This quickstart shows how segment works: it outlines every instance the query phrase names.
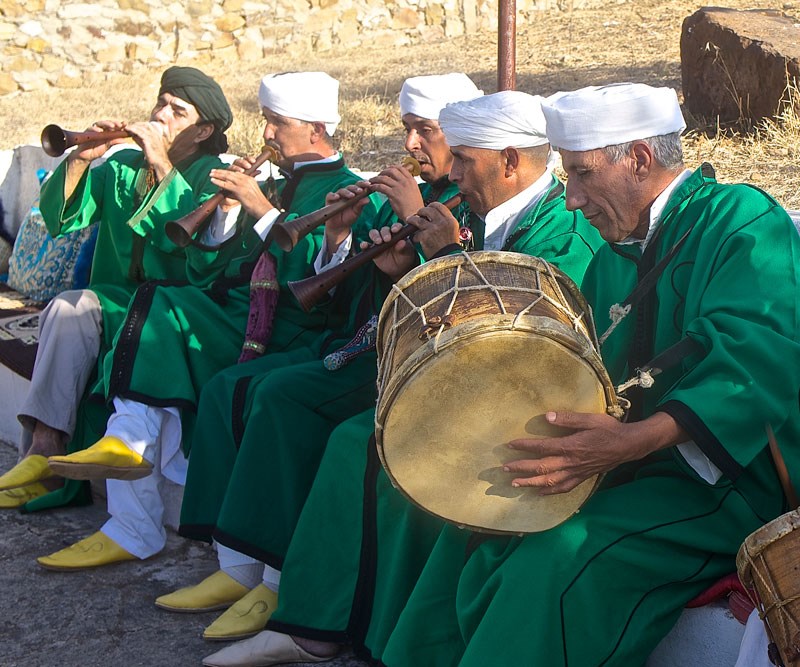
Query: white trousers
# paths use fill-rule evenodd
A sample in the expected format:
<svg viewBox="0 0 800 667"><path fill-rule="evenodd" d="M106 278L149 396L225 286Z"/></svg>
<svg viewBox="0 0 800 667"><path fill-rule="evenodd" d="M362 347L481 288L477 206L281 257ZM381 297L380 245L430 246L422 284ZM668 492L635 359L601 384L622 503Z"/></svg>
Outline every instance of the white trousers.
<svg viewBox="0 0 800 667"><path fill-rule="evenodd" d="M217 550L218 561L221 570L225 572L245 587L252 589L260 582L274 592L278 592L281 572L257 560L214 541L214 545Z"/></svg>
<svg viewBox="0 0 800 667"><path fill-rule="evenodd" d="M106 480L108 511L111 517L100 530L130 553L141 559L147 558L161 551L166 544L166 533L163 525L164 505L162 493L164 478L181 485L185 485L188 464L181 447L182 430L179 409L154 407L126 399L114 398L115 411L107 423L106 434L117 437L153 465L152 474L136 481Z"/></svg>
<svg viewBox="0 0 800 667"><path fill-rule="evenodd" d="M77 408L98 358L102 333L102 309L98 298L92 290L72 290L60 294L52 300L40 315L39 326L39 342L29 391L18 417L24 429L19 453L25 455L30 447L32 433L37 420L72 437L75 429Z"/></svg>

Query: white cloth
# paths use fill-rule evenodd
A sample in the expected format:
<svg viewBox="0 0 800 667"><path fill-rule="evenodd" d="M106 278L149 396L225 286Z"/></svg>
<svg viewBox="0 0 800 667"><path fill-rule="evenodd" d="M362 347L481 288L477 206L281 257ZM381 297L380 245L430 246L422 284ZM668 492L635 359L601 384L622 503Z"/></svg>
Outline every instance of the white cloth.
<svg viewBox="0 0 800 667"><path fill-rule="evenodd" d="M536 181L527 188L510 199L502 203L487 213L485 220L485 231L484 250L501 250L507 237L516 226L518 221L534 207L545 194L553 181L551 172L546 170Z"/></svg>
<svg viewBox="0 0 800 667"><path fill-rule="evenodd" d="M741 644L738 657L734 667L773 667L768 657L768 646L769 642L764 625L758 614L757 610L754 609L748 618Z"/></svg>
<svg viewBox="0 0 800 667"><path fill-rule="evenodd" d="M497 93L476 98L472 100L448 104L439 114L439 124L449 145L499 150L509 147L523 148L539 146L547 144L545 120L541 109L543 98L518 91L502 91Z"/></svg>
<svg viewBox="0 0 800 667"><path fill-rule="evenodd" d="M115 413L109 418L105 435L112 435L119 438L154 466L150 475L136 481L107 480L107 495L108 511L111 517L100 530L130 553L141 559L154 555L162 550L166 542L166 535L163 525L164 504L161 491L164 478L181 485L185 484L188 465L181 448L181 429L180 414L178 408L164 408L154 407L126 399L114 398Z"/></svg>
<svg viewBox="0 0 800 667"><path fill-rule="evenodd" d="M683 131L686 126L675 91L669 88L656 88L643 84L621 83L602 86L592 86L569 92L559 92L546 99L542 105L547 124L547 135L553 148L571 151L586 151L629 142Z"/></svg>
<svg viewBox="0 0 800 667"><path fill-rule="evenodd" d="M264 564L257 560L214 541L213 543L217 551L217 555L220 569L231 577L243 586L251 590L262 582L264 568Z"/></svg>
<svg viewBox="0 0 800 667"><path fill-rule="evenodd" d="M19 452L24 455L29 448L32 430L39 421L70 436L74 433L78 404L86 388L90 375L96 364L101 342L103 318L101 304L96 294L90 290L72 290L60 294L52 300L40 315L39 324L39 342L30 387L18 417L23 426L23 440Z"/></svg>
<svg viewBox="0 0 800 667"><path fill-rule="evenodd" d="M341 119L338 110L338 99L339 81L322 72L286 72L266 75L261 81L259 93L259 104L275 113L287 117L310 122L323 122L329 135L333 135Z"/></svg>
<svg viewBox="0 0 800 667"><path fill-rule="evenodd" d="M483 95L483 91L479 89L465 73L449 73L441 75L432 75L413 77L406 79L402 86L399 96L400 115L412 114L430 120L438 119L440 111L449 103L470 100Z"/></svg>
<svg viewBox="0 0 800 667"><path fill-rule="evenodd" d="M264 570L262 578L262 583L268 588L274 592L278 592L280 583L281 572L267 565L264 565Z"/></svg>

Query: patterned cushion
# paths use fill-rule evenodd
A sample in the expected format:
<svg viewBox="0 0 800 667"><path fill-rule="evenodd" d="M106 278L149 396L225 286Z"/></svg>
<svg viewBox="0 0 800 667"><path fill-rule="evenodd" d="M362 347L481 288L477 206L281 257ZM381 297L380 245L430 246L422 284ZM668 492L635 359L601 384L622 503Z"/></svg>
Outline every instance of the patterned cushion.
<svg viewBox="0 0 800 667"><path fill-rule="evenodd" d="M9 262L8 284L15 290L38 301L47 302L59 293L67 290L84 288L88 284L97 231L97 224L54 239L49 235L36 201L24 218L17 236Z"/></svg>

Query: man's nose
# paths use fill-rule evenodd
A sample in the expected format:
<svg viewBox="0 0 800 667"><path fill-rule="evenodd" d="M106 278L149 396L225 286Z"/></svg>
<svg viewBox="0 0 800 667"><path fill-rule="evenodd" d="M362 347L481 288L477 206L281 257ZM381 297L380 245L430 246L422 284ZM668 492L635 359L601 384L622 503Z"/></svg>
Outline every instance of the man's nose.
<svg viewBox="0 0 800 667"><path fill-rule="evenodd" d="M585 194L582 189L571 183L567 179L565 198L565 205L568 210L572 211L580 209L586 204L587 200Z"/></svg>
<svg viewBox="0 0 800 667"><path fill-rule="evenodd" d="M420 147L419 136L415 130L412 130L407 133L405 143L405 148L408 152L412 152Z"/></svg>

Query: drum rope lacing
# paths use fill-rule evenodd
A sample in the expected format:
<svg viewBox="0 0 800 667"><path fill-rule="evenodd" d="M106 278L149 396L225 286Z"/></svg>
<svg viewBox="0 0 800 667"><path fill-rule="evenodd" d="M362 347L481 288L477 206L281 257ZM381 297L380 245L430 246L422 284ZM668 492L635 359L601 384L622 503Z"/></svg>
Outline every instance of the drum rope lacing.
<svg viewBox="0 0 800 667"><path fill-rule="evenodd" d="M775 582L769 576L765 576L759 569L750 567L752 572L759 580L762 585L773 597L775 601L767 605L760 599L754 601L760 617L764 622L768 622L767 616L774 610L782 608L800 599L800 594L796 594L785 599L780 599ZM800 626L788 614L784 621L789 621L796 632ZM758 558L764 570L768 573L768 567L763 556L759 553ZM745 546L745 550L752 563L753 558Z"/></svg>
<svg viewBox="0 0 800 667"><path fill-rule="evenodd" d="M497 286L493 285L479 268L469 253L462 251L461 255L472 268L476 276L481 282L476 285L460 285L463 264L455 267L452 284L446 292L437 295L421 305L416 304L395 284L391 290L411 308L406 315L398 319L399 300L394 302L393 311L395 325L391 330L386 346L392 355L395 346L398 327L412 317L418 316L421 322L421 334L429 340L433 338L433 353L438 355L441 334L453 325L453 321L450 317L457 300L461 293L488 289L494 296L502 315L507 315L508 311ZM514 286L514 292L535 294L537 298L515 315L510 327L513 331L518 327L522 317L543 300L562 313L576 332L582 333L593 351L599 354L588 331L583 310L576 315L566 304L569 304L549 263L543 263L559 301L551 297L542 290L541 275L537 273L534 287L528 288ZM424 310L446 295L451 297L443 315L428 319ZM385 389L388 374L379 372L378 383L379 392ZM390 357L381 365L385 370L392 366Z"/></svg>

